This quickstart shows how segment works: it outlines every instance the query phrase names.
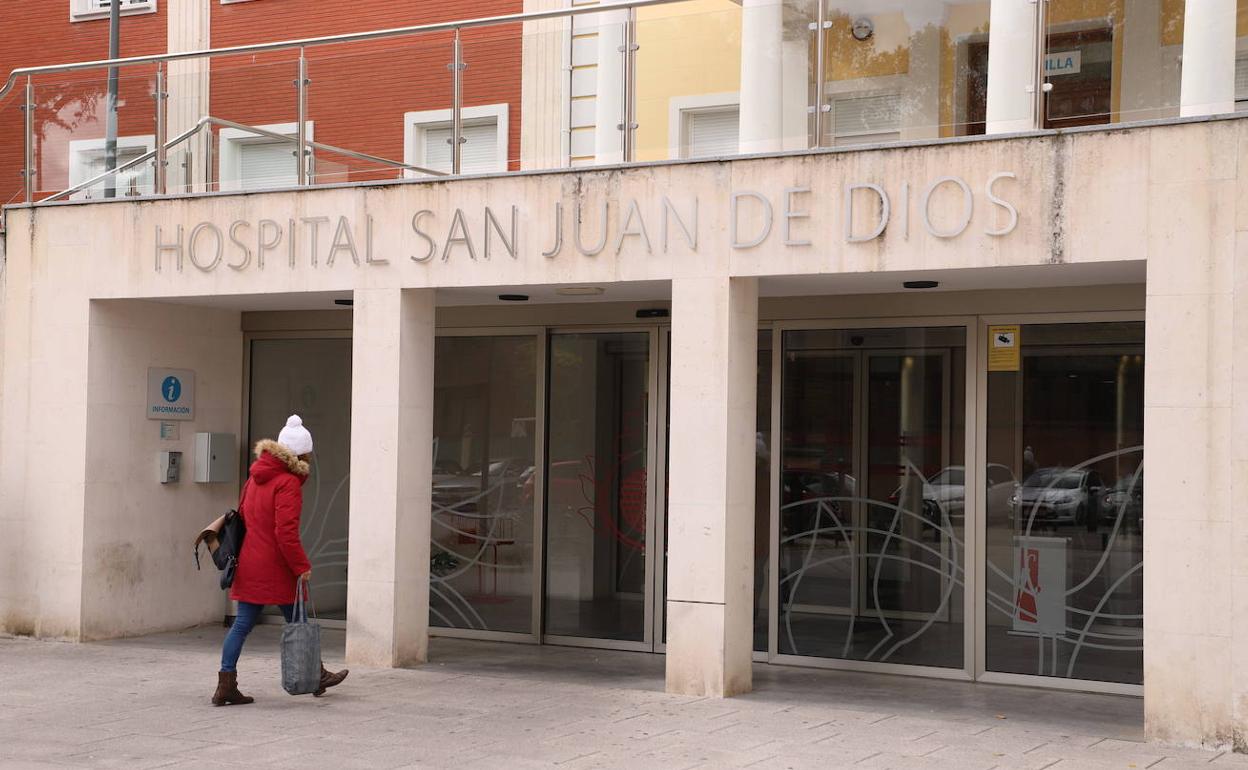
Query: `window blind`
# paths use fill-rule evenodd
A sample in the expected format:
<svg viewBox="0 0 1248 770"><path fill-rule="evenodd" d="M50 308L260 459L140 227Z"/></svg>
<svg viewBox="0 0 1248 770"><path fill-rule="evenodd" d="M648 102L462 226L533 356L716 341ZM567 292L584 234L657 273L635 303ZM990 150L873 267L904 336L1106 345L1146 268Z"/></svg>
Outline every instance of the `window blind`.
<svg viewBox="0 0 1248 770"><path fill-rule="evenodd" d="M462 144L461 157L461 173L482 173L505 170L498 167L498 133L496 120L491 119L487 122L476 122L463 125L462 136L466 141ZM452 169L452 150L451 145L452 129L448 124L424 129L424 166L430 169L450 173Z"/></svg>
<svg viewBox="0 0 1248 770"><path fill-rule="evenodd" d="M686 114L686 157L691 158L737 154L739 142L739 109L734 107L723 109L691 111Z"/></svg>
<svg viewBox="0 0 1248 770"><path fill-rule="evenodd" d="M246 141L240 143L239 150L240 164L240 188L245 189L254 189L293 186L297 183L297 174L294 142L267 141L263 142Z"/></svg>

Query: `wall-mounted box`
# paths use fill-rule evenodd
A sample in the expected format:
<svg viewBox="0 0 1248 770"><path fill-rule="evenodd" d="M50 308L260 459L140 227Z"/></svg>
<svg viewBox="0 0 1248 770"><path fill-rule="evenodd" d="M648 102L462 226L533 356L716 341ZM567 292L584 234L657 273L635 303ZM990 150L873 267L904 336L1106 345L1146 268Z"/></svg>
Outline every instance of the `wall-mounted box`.
<svg viewBox="0 0 1248 770"><path fill-rule="evenodd" d="M236 481L237 460L235 433L196 433L194 444L194 473L193 480L197 483L227 483Z"/></svg>

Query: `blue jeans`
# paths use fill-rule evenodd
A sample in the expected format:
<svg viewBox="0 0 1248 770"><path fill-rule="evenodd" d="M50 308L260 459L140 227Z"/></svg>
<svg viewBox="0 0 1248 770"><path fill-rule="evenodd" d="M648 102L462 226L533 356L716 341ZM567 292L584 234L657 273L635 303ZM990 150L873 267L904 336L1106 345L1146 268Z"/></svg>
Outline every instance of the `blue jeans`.
<svg viewBox="0 0 1248 770"><path fill-rule="evenodd" d="M236 667L245 641L255 624L265 605L243 602L238 602L238 610L234 621L224 641L222 655L221 672L230 673L236 672ZM291 621L293 614L294 604L286 604L278 606L287 622Z"/></svg>

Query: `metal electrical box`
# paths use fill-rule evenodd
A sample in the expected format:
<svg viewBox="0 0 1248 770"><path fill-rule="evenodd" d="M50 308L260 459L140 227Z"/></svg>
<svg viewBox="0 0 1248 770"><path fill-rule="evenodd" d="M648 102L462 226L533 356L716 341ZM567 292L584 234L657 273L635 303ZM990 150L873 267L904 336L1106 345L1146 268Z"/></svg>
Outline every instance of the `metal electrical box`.
<svg viewBox="0 0 1248 770"><path fill-rule="evenodd" d="M158 453L158 479L161 484L175 483L179 481L180 477L181 458L182 453L178 451L162 451Z"/></svg>
<svg viewBox="0 0 1248 770"><path fill-rule="evenodd" d="M235 435L228 433L196 433L194 444L194 471L193 480L197 483L228 483L236 480L237 460Z"/></svg>

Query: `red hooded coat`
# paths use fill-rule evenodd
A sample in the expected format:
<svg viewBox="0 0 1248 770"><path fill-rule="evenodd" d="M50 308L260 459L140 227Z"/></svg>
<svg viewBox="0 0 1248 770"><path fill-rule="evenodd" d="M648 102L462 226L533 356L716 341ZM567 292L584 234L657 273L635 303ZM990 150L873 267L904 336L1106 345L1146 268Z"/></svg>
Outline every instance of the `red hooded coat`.
<svg viewBox="0 0 1248 770"><path fill-rule="evenodd" d="M246 528L246 533L230 595L231 600L258 604L289 604L294 602L296 578L312 568L300 541L300 520L302 505L302 485L309 473L309 466L284 446L272 440L263 440L256 445L255 454L257 458L250 468L250 477L242 500L241 511Z"/></svg>

